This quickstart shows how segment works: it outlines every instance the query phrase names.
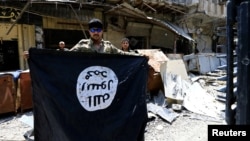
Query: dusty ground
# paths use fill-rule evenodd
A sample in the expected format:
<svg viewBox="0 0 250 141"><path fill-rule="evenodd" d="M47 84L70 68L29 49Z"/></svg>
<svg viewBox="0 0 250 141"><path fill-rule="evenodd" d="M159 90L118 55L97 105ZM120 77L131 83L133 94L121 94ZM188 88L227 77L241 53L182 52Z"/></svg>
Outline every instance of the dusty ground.
<svg viewBox="0 0 250 141"><path fill-rule="evenodd" d="M159 118L156 119L148 123L145 134L145 141L207 141L208 139L208 135L207 131L208 125L217 124L225 124L224 120L223 119L219 120L199 115L192 113L186 112L182 114L171 124L168 123Z"/></svg>
<svg viewBox="0 0 250 141"><path fill-rule="evenodd" d="M15 116L11 115L4 115L0 117L0 141L24 141L25 139L23 135L29 130L33 128L23 122L20 121L22 114L19 114ZM29 113L23 113L29 115L31 114Z"/></svg>
<svg viewBox="0 0 250 141"><path fill-rule="evenodd" d="M209 124L225 124L224 120L222 119L215 119L210 117L204 116L197 114L184 110L185 111L182 111L179 117L174 120L171 124L161 118L157 116L154 116L149 119L145 132L145 141L207 141L207 128ZM28 130L32 129L30 126L20 121L20 119L22 115L20 114L16 116L13 116L1 117L0 122L0 141L25 141L25 138L23 136ZM30 115L32 115L32 112L26 112L25 114L29 116Z"/></svg>

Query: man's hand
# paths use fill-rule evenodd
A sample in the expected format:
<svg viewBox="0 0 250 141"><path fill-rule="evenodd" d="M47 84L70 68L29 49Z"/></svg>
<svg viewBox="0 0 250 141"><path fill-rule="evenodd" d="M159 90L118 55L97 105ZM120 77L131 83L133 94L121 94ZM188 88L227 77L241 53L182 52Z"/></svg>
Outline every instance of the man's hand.
<svg viewBox="0 0 250 141"><path fill-rule="evenodd" d="M148 56L144 54L143 56L147 58L147 60L149 60L149 56Z"/></svg>
<svg viewBox="0 0 250 141"><path fill-rule="evenodd" d="M28 59L29 57L29 52L28 51L24 51L23 54L24 59Z"/></svg>

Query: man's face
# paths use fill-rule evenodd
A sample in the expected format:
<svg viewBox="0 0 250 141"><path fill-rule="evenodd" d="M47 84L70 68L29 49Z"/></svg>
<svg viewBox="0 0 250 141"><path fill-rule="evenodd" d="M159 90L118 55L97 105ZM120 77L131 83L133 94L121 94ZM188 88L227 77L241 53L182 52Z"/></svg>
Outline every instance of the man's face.
<svg viewBox="0 0 250 141"><path fill-rule="evenodd" d="M59 43L59 47L62 48L66 47L65 46L65 44L63 43Z"/></svg>
<svg viewBox="0 0 250 141"><path fill-rule="evenodd" d="M92 40L97 41L101 40L102 39L102 35L103 31L101 28L91 28L90 30L89 28L89 33Z"/></svg>
<svg viewBox="0 0 250 141"><path fill-rule="evenodd" d="M128 41L124 41L121 43L123 48L128 48L129 46L129 42Z"/></svg>

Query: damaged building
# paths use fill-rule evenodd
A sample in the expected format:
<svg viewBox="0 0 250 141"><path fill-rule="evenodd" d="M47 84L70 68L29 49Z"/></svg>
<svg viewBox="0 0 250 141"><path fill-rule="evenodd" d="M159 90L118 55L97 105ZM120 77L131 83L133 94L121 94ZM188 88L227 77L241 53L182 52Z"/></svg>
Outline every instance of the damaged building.
<svg viewBox="0 0 250 141"><path fill-rule="evenodd" d="M1 74L5 74L11 71L22 70L17 83L20 88L11 87L17 84L12 80L9 74L5 75L1 82L6 89L1 89L5 92L6 109L2 106L0 113L4 113L16 111L19 107L22 112L27 109L32 109L32 97L31 82L28 63L23 57L23 52L32 48L57 50L59 40L66 42L66 48L72 48L79 40L89 38L88 27L88 21L93 18L100 18L104 24L103 39L111 41L116 47L120 48L120 40L125 37L130 38L130 47L140 53L145 54L149 57L148 63L150 64L147 87L150 91L150 97L155 101L159 100L163 104L158 106L149 103L147 106L148 111L160 116L171 124L178 116L183 107L192 112L214 117L219 118L221 113L217 111L216 106L213 106L214 99L210 97L199 83L205 82L202 78L196 77L189 83L188 71L197 71L201 74L205 74L216 69L220 66L226 63L225 55L226 49L226 21L225 17L226 13L226 1L220 0L136 0L129 1L113 0L101 1L71 0L22 0L18 1L0 1L0 26L1 30L0 37L1 41L0 45L0 70ZM166 103L171 104L173 111L169 111L170 106L166 107ZM12 71L14 78L17 74ZM211 103L206 103L206 99ZM11 80L6 83L7 79Z"/></svg>
<svg viewBox="0 0 250 141"><path fill-rule="evenodd" d="M132 49L159 49L166 53L174 53L191 54L196 48L200 52L223 52L225 43L225 1L217 0L173 0L157 1L153 0L149 1L142 0L124 1L118 0L96 1L74 0L11 0L0 2L0 26L1 30L0 37L1 41L0 54L1 71L23 70L29 68L23 57L23 51L27 50L31 47L53 49L57 48L58 42L62 40L66 42L66 47L71 48L81 39L89 37L87 30L87 22L94 17L101 19L105 25L104 36L103 38L110 41L119 48L121 38L126 37L130 39Z"/></svg>

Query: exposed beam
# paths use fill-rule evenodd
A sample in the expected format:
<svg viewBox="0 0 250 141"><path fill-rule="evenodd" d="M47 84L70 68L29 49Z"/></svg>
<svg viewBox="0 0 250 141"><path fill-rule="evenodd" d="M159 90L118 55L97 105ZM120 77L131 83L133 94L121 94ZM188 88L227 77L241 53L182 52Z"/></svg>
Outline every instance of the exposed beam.
<svg viewBox="0 0 250 141"><path fill-rule="evenodd" d="M156 10L144 2L143 1L143 5L144 5L151 9L152 11L157 12Z"/></svg>

